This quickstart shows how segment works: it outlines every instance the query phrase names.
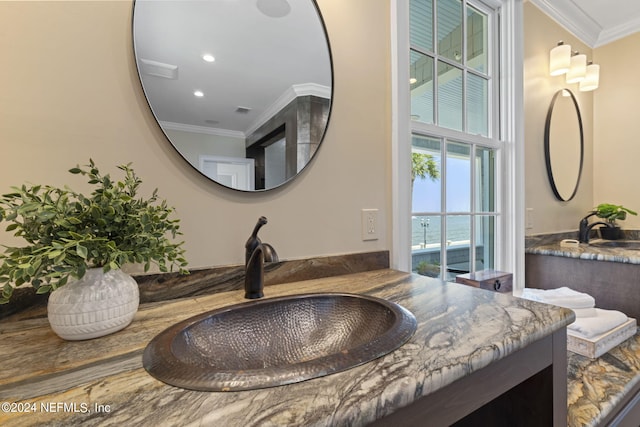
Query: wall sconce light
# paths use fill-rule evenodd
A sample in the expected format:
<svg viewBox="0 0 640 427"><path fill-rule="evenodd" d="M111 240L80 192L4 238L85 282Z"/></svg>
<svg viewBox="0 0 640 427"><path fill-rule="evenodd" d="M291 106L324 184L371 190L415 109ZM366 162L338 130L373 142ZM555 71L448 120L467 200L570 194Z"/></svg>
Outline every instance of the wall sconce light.
<svg viewBox="0 0 640 427"><path fill-rule="evenodd" d="M577 83L584 79L586 75L587 59L585 54L580 54L576 51L573 56L571 56L570 64L570 68L566 75L566 81L568 84Z"/></svg>
<svg viewBox="0 0 640 427"><path fill-rule="evenodd" d="M559 41L556 47L552 48L550 52L549 72L551 76L557 76L566 74L566 83L570 84L575 83L579 83L579 91L593 91L599 87L599 74L600 66L591 62L587 63L587 58L585 54L580 54L578 51L572 52L570 45L566 44L562 41Z"/></svg>
<svg viewBox="0 0 640 427"><path fill-rule="evenodd" d="M586 69L586 75L584 79L580 81L579 88L580 91L592 91L598 88L599 84L599 71L600 67L598 64L594 64L590 62Z"/></svg>
<svg viewBox="0 0 640 427"><path fill-rule="evenodd" d="M550 51L550 76L556 76L561 75L567 73L570 67L571 53L571 46L566 44L565 45L563 41L559 41L557 46Z"/></svg>

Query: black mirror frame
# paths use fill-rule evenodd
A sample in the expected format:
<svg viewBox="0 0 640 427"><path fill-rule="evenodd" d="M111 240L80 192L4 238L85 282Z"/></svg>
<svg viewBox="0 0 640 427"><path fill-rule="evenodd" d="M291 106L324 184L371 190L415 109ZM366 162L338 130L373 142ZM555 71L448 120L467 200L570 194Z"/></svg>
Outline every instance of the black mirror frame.
<svg viewBox="0 0 640 427"><path fill-rule="evenodd" d="M573 199L577 192L580 182L583 169L584 155L584 136L582 120L580 109L575 96L569 89L561 89L554 94L546 116L544 139L544 146L547 175L554 195L559 201L569 201ZM551 165L550 144L550 134L551 120L554 106L557 99L564 91L568 92L575 107L578 120L580 135L580 159L578 175L575 186L572 193L568 198L564 198L559 192L555 182Z"/></svg>

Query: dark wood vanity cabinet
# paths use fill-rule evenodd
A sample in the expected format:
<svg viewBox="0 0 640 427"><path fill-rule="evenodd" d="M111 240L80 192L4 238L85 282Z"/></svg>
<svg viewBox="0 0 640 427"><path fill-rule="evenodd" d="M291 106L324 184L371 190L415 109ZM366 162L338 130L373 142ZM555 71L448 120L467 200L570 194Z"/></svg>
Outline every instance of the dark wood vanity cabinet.
<svg viewBox="0 0 640 427"><path fill-rule="evenodd" d="M437 427L444 426L467 427L489 426L496 427L538 427L542 426L557 427L567 427L567 384L566 327L530 344L524 348L463 378L433 393L420 398L411 404L371 424L377 427L424 426Z"/></svg>

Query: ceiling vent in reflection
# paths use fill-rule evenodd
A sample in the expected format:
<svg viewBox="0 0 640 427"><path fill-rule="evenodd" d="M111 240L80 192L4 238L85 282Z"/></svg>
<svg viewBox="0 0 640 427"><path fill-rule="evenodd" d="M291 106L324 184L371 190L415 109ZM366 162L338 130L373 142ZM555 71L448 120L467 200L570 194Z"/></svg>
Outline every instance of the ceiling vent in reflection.
<svg viewBox="0 0 640 427"><path fill-rule="evenodd" d="M143 74L153 76L160 77L168 79L177 79L178 75L178 66L176 65L168 64L146 59L141 58L139 59L141 66L142 64L141 70Z"/></svg>
<svg viewBox="0 0 640 427"><path fill-rule="evenodd" d="M242 114L246 114L250 112L251 110L251 108L246 107L238 106L235 111L236 112Z"/></svg>

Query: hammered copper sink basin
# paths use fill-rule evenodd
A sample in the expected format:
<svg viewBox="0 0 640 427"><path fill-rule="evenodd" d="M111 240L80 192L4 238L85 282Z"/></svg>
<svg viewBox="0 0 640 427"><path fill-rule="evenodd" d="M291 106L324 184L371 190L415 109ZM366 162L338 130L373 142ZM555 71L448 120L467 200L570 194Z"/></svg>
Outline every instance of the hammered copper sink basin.
<svg viewBox="0 0 640 427"><path fill-rule="evenodd" d="M412 336L416 329L416 319L409 311L395 303L371 296L340 293L323 293L298 295L260 300L222 308L187 319L163 331L148 344L143 354L143 365L152 376L168 384L192 390L209 391L232 391L258 389L294 383L346 370L370 361L396 350Z"/></svg>

